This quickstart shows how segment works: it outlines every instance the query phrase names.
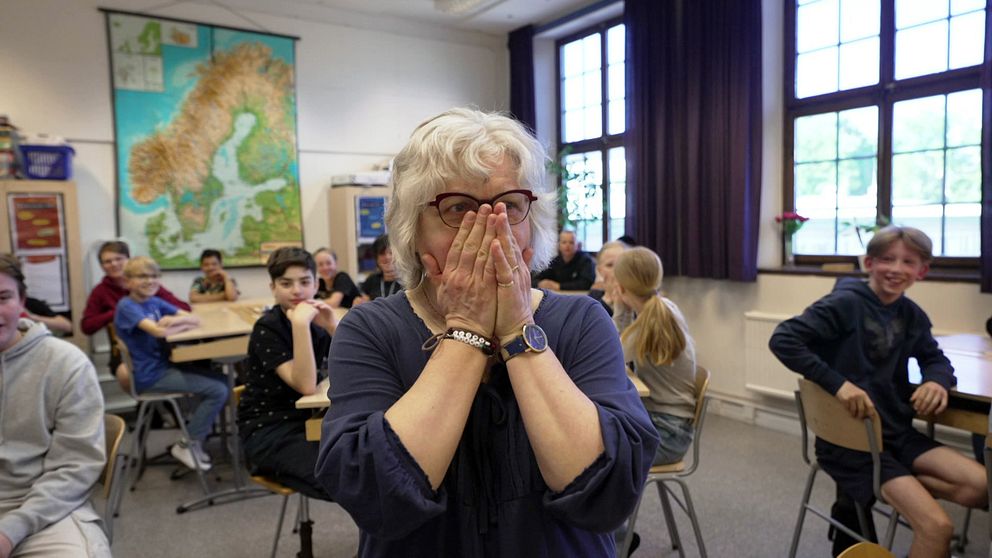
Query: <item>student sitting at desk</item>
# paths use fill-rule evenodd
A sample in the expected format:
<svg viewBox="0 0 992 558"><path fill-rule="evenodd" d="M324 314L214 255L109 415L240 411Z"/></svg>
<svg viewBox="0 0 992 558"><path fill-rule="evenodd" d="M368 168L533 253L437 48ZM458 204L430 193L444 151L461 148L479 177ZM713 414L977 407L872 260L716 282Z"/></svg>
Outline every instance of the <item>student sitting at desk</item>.
<svg viewBox="0 0 992 558"><path fill-rule="evenodd" d="M802 314L779 324L770 340L771 351L789 368L815 382L839 399L854 417L863 418L879 414L882 423L881 494L911 524L914 534L910 557L947 557L953 530L951 519L936 501L935 496L969 507L985 507L987 499L985 470L978 463L934 441L913 429L913 416L939 414L947 407L949 389L956 383L952 367L931 334L931 323L924 311L903 294L927 273L932 256L932 242L922 231L910 227L888 226L876 233L867 246L868 281L841 280L832 292L809 307ZM873 499L871 454L845 449L816 438L816 460L849 498L867 506ZM922 374L922 384L915 388L909 383L908 358L917 358Z"/></svg>
<svg viewBox="0 0 992 558"><path fill-rule="evenodd" d="M200 267L203 275L195 278L189 292L190 301L194 303L222 301L236 301L239 295L236 281L222 268L222 254L218 250L206 249L200 255Z"/></svg>
<svg viewBox="0 0 992 558"><path fill-rule="evenodd" d="M33 321L43 323L52 333L59 334L71 334L73 327L71 322L65 317L55 312L44 300L38 299L28 296L25 300L23 316Z"/></svg>
<svg viewBox="0 0 992 558"><path fill-rule="evenodd" d="M695 410L696 355L693 340L689 334L685 319L677 306L659 293L663 276L663 268L659 257L650 249L639 247L623 252L617 260L611 297L614 302L614 322L620 332L625 361L634 363L634 372L649 387L650 395L642 400L661 439L653 461L653 465L669 464L682 460L693 438L692 420Z"/></svg>
<svg viewBox="0 0 992 558"><path fill-rule="evenodd" d="M351 278L346 272L337 269L337 257L335 253L327 248L323 247L314 252L313 256L317 266L318 284L316 298L322 300L333 308L351 308L355 299L361 297L361 293Z"/></svg>
<svg viewBox="0 0 992 558"><path fill-rule="evenodd" d="M127 282L122 271L130 256L128 244L121 241L109 241L102 244L98 252L98 260L105 274L101 282L95 286L89 295L80 325L83 333L91 336L113 322L117 302L128 295ZM112 340L109 368L111 374L117 377L118 381L128 390L126 373L122 365L121 357ZM155 296L182 310L188 311L192 308L165 288L159 286Z"/></svg>
<svg viewBox="0 0 992 558"><path fill-rule="evenodd" d="M377 298L389 296L404 291L404 286L399 282L396 272L391 249L389 245L388 235L384 234L376 238L372 246L373 253L375 254L378 271L370 276L362 283L361 288L364 295L360 300L366 302Z"/></svg>
<svg viewBox="0 0 992 558"><path fill-rule="evenodd" d="M591 288L595 280L595 263L589 255L581 251L580 247L577 242L575 232L570 230L562 230L559 234L558 247L559 253L550 263L548 267L535 275L532 281L534 287L557 291L585 291Z"/></svg>
<svg viewBox="0 0 992 558"><path fill-rule="evenodd" d="M305 422L312 416L309 411L296 409L295 403L301 396L315 394L318 384L326 374L328 352L337 323L330 305L313 298L316 292L314 259L302 248L286 247L272 253L267 264L271 281L270 285L276 304L255 323L249 342L245 391L239 403L239 428L247 458L253 473L265 475L308 496L326 500L330 499L313 475L318 453L318 443L306 441Z"/></svg>
<svg viewBox="0 0 992 558"><path fill-rule="evenodd" d="M130 294L118 302L114 322L117 333L128 349L133 363L132 378L137 392L187 392L198 396L199 400L188 421L188 430L191 440L182 439L172 446L171 455L191 469L209 470L212 462L202 445L229 396L228 383L222 375L211 370L199 368L187 363L181 367L171 362L164 348L165 337L199 326L199 319L156 296L159 286L160 269L156 262L149 257L139 256L127 262L124 271Z"/></svg>
<svg viewBox="0 0 992 558"><path fill-rule="evenodd" d="M609 315L613 316L614 312L613 288L615 263L621 254L630 247L626 243L619 241L609 241L602 246L596 260L597 281L588 292L589 296L600 302Z"/></svg>
<svg viewBox="0 0 992 558"><path fill-rule="evenodd" d="M0 256L0 357L2 361L2 386L0 400L3 418L0 422L0 558L15 556L85 556L91 558L109 558L112 554L97 515L88 500L105 464L104 446L103 401L96 372L87 356L70 343L52 338L45 326L20 318L27 290L18 260L8 253Z"/></svg>

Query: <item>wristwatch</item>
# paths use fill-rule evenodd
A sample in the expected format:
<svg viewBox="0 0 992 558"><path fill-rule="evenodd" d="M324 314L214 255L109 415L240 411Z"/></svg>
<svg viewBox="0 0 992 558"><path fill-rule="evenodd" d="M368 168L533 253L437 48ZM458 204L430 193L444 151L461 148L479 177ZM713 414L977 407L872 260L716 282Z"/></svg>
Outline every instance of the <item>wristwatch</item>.
<svg viewBox="0 0 992 558"><path fill-rule="evenodd" d="M517 337L502 347L501 352L502 361L506 362L518 355L527 352L541 353L547 349L548 343L546 335L543 329L539 326L535 324L528 324L523 326L522 334Z"/></svg>

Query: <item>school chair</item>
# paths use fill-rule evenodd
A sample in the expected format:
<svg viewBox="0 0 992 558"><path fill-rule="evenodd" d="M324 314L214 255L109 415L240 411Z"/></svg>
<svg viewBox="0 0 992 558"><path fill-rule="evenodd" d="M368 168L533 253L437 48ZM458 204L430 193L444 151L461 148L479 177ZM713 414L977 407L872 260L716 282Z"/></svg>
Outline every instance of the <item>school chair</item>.
<svg viewBox="0 0 992 558"><path fill-rule="evenodd" d="M815 435L831 443L848 449L870 453L872 458L873 493L879 502L886 503L880 492L880 454L882 450L882 436L881 423L877 414L863 420L854 418L840 401L818 385L806 379L799 379L799 388L795 393L802 434L802 457L810 468L789 553L790 558L796 555L806 513L808 510L860 542L872 542L831 517L829 510L825 511L810 504L810 497L816 476L820 469L818 461L809 458L809 440L808 431L812 430ZM871 510L858 504L856 508L862 533L870 532L868 522L872 521ZM891 548L899 516L898 512L892 510L885 540L885 548Z"/></svg>
<svg viewBox="0 0 992 558"><path fill-rule="evenodd" d="M975 434L986 436L988 432L988 415L980 412L948 407L938 415L918 416L917 418L925 421L927 434L931 439L935 439L935 425L941 425ZM953 549L963 554L968 543L968 532L973 508L965 508L965 512L960 533L953 535L956 541L953 545ZM986 469L988 470L989 464L986 456Z"/></svg>
<svg viewBox="0 0 992 558"><path fill-rule="evenodd" d="M850 547L840 554L837 558L895 558L894 554L884 547L875 543L867 542L861 542Z"/></svg>
<svg viewBox="0 0 992 558"><path fill-rule="evenodd" d="M117 345L122 357L127 372L130 395L138 404L138 412L127 456L127 467L133 467L134 471L128 471L130 479L128 486L133 492L145 464L145 448L154 412L158 410L164 417L169 409L173 411L185 440L191 440L179 402L180 400L193 397L192 393L182 392L147 392L140 394L136 391L133 375L134 366L132 358L125 343L118 338ZM205 493L209 493L209 487L206 480L205 472L201 469L195 452L191 452L194 462L197 466L195 472Z"/></svg>
<svg viewBox="0 0 992 558"><path fill-rule="evenodd" d="M109 543L113 542L113 523L120 497L120 477L124 462L117 457L126 428L126 423L121 417L111 414L104 414L105 434L105 449L106 461L104 469L98 481L103 485L105 502L104 513L104 529Z"/></svg>
<svg viewBox="0 0 992 558"><path fill-rule="evenodd" d="M276 557L279 542L288 502L291 496L298 493L297 491L263 475L251 475L251 481L272 493L283 497L271 553L271 558ZM302 551L298 555L304 558L312 558L312 522L309 515L309 497L299 492L299 503L293 533L300 533ZM241 397L246 388L243 384L235 387L232 391L233 406L237 407Z"/></svg>
<svg viewBox="0 0 992 558"><path fill-rule="evenodd" d="M655 484L660 499L665 520L671 541L673 550L678 550L681 557L685 556L683 547L673 513L671 498L675 501L687 515L691 523L700 554L703 558L707 556L698 520L691 498L688 486L683 479L693 473L699 465L702 429L708 400L706 396L711 372L700 366L696 366L696 403L693 418L692 462L687 467L684 459L671 464L653 466L650 470L640 497L630 517L626 533L617 556L627 556L632 542L639 509L648 485ZM682 499L678 496L668 483L675 483L682 489Z"/></svg>
<svg viewBox="0 0 992 558"><path fill-rule="evenodd" d="M988 515L988 528L990 541L992 541L992 432L987 431L985 439L984 457L987 476L987 484L990 506L990 512ZM992 550L990 550L990 554L992 554Z"/></svg>

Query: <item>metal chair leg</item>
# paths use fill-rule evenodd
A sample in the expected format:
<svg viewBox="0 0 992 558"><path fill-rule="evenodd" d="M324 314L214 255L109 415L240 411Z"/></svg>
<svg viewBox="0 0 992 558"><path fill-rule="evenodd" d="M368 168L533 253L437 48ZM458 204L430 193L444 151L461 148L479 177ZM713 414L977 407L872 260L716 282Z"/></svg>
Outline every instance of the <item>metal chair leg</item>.
<svg viewBox="0 0 992 558"><path fill-rule="evenodd" d="M149 411L150 404L144 402L139 403L138 416L135 423L135 427L130 442L130 447L128 453L129 468L127 483L129 490L133 491L135 487L143 462L145 434L144 433L144 424L150 416Z"/></svg>
<svg viewBox="0 0 992 558"><path fill-rule="evenodd" d="M681 488L685 504L686 512L690 520L696 540L700 556L703 558L707 558L707 555L697 516L691 498L687 484L682 480L678 478L664 480L663 482L671 480L677 483Z"/></svg>
<svg viewBox="0 0 992 558"><path fill-rule="evenodd" d="M887 528L884 545L886 549L891 550L894 542L895 535L899 522L899 514L893 507L889 524Z"/></svg>
<svg viewBox="0 0 992 558"><path fill-rule="evenodd" d="M685 556L681 541L670 500L663 483L656 481L656 486L661 503L673 550L678 550L681 558Z"/></svg>
<svg viewBox="0 0 992 558"><path fill-rule="evenodd" d="M300 493L300 501L298 509L299 513L299 532L301 549L298 555L301 558L313 558L312 533L312 527L313 523L310 519L309 510L309 499L304 494Z"/></svg>
<svg viewBox="0 0 992 558"><path fill-rule="evenodd" d="M284 496L278 521L271 554L271 558L276 558L277 551L286 509L290 495Z"/></svg>
<svg viewBox="0 0 992 558"><path fill-rule="evenodd" d="M813 465L810 469L803 495L797 520L791 543L789 554L789 558L795 558L797 551L804 521L815 477L819 468Z"/></svg>

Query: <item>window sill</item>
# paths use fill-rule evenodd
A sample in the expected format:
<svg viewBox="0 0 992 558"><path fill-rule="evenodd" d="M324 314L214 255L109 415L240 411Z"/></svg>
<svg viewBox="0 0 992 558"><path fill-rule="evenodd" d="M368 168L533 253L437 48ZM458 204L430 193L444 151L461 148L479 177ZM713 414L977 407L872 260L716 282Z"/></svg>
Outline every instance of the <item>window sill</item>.
<svg viewBox="0 0 992 558"><path fill-rule="evenodd" d="M758 274L833 277L859 277L864 278L868 275L861 271L826 271L815 265L798 265L796 266L789 266L758 269ZM978 270L966 269L944 268L946 269L931 269L924 279L929 282L939 282L980 283L980 276Z"/></svg>

